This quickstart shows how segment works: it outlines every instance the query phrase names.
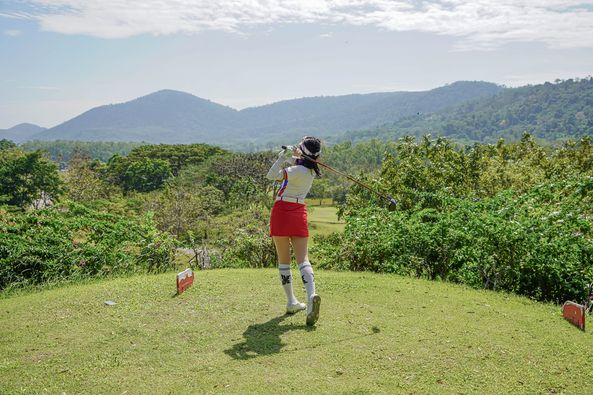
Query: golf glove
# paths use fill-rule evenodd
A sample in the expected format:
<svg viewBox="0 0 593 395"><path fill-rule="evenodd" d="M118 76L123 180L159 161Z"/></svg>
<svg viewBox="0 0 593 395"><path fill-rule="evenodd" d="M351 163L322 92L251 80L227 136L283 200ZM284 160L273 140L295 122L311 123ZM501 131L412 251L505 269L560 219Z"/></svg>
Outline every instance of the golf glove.
<svg viewBox="0 0 593 395"><path fill-rule="evenodd" d="M293 155L293 151L291 148L293 147L288 147L279 152L278 157L280 159L288 159L292 157Z"/></svg>

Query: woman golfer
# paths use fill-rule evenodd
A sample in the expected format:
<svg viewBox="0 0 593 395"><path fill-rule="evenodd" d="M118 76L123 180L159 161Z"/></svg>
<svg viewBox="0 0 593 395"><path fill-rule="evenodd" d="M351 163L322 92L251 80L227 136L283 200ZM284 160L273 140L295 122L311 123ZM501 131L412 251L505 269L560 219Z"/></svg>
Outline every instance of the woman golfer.
<svg viewBox="0 0 593 395"><path fill-rule="evenodd" d="M271 180L281 180L282 184L271 212L270 231L277 251L280 279L287 297L287 313L292 314L307 309L306 325L314 325L318 319L321 299L315 292L314 274L308 258L308 234L307 211L304 202L316 175L321 175L316 161L320 155L321 145L319 138L305 136L298 146L286 148L278 156L278 160L272 165L266 177ZM307 294L307 305L299 302L293 292L292 281L290 247L291 243ZM281 168L286 161L291 165L286 168Z"/></svg>

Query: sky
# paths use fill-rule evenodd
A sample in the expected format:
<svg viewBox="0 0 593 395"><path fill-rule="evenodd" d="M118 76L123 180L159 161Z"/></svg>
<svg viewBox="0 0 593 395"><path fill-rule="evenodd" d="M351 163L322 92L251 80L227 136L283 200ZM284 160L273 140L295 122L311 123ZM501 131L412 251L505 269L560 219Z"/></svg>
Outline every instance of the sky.
<svg viewBox="0 0 593 395"><path fill-rule="evenodd" d="M326 0L0 0L0 130L25 122L51 128L96 106L123 102L163 89L179 90L237 109L261 105L292 98L378 92L427 90L461 80L482 80L513 87L571 78L583 78L593 75L593 1L523 0Z"/></svg>

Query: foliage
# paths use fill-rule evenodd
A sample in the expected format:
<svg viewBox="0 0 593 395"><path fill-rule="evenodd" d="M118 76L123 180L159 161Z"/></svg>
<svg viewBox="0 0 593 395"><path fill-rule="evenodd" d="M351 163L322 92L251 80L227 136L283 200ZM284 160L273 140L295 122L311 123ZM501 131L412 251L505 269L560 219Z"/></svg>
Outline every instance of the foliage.
<svg viewBox="0 0 593 395"><path fill-rule="evenodd" d="M77 202L90 202L101 199L108 199L118 193L113 185L106 182L101 176L102 164L97 161L90 161L86 158L81 156L74 156L68 163L67 169L64 173L64 182L68 198Z"/></svg>
<svg viewBox="0 0 593 395"><path fill-rule="evenodd" d="M245 208L255 205L271 206L273 186L265 176L275 157L271 152L262 153L243 153L213 156L201 165L188 168L179 174L179 182L187 187L201 185L211 186L222 192L226 211Z"/></svg>
<svg viewBox="0 0 593 395"><path fill-rule="evenodd" d="M141 246L140 253L137 260L148 272L153 273L163 272L172 269L174 260L176 248L176 240L168 232L161 232L152 225L152 220L151 215L147 215L147 222L149 226L144 226L145 233Z"/></svg>
<svg viewBox="0 0 593 395"><path fill-rule="evenodd" d="M6 208L0 208L0 289L13 285L41 284L46 282L67 279L75 279L147 271L159 271L170 268L173 256L172 241L167 235L157 231L150 217L146 217L140 222L126 219L118 215L98 212L76 203L66 202L46 209L23 212L10 211Z"/></svg>
<svg viewBox="0 0 593 395"><path fill-rule="evenodd" d="M272 239L269 235L269 211L261 207L254 206L250 208L235 212L229 215L215 218L211 221L208 236L210 242L219 252L221 257L220 261L213 262L213 266L218 267L270 267L276 265L276 254Z"/></svg>
<svg viewBox="0 0 593 395"><path fill-rule="evenodd" d="M226 154L227 151L215 146L204 144L180 144L176 145L164 144L156 145L143 145L133 149L127 157L127 160L133 162L140 161L147 158L152 159L158 159L168 162L173 175L177 176L184 167L197 165L211 157Z"/></svg>
<svg viewBox="0 0 593 395"><path fill-rule="evenodd" d="M1 151L18 148L17 147L17 145L15 143L10 140L4 139L0 139L0 151Z"/></svg>
<svg viewBox="0 0 593 395"><path fill-rule="evenodd" d="M159 229L170 233L180 240L187 242L191 239L190 235L198 235L205 238L209 230L209 222L210 216L219 214L223 208L224 201L223 192L211 186L197 187L189 187L181 184L177 178L168 183L162 192L148 197L143 210L154 212L156 225Z"/></svg>
<svg viewBox="0 0 593 395"><path fill-rule="evenodd" d="M48 196L52 199L56 199L62 192L62 184L59 178L56 165L44 158L40 150L30 153L24 153L19 150L4 150L0 159L0 202L24 208L32 204L36 199L40 199L43 195Z"/></svg>
<svg viewBox="0 0 593 395"><path fill-rule="evenodd" d="M324 148L322 161L353 176L379 192L394 196L398 203L398 211L386 212L384 199L322 168L323 177L315 182L310 197L329 197L343 204L338 212L347 222L345 232L316 237L312 244L311 259L321 266L341 270L367 270L396 273L463 283L476 287L516 292L541 300L580 299L582 285L593 277L591 268L593 215L592 207L593 145L590 137L564 142L560 146L542 145L531 134L524 134L516 141L462 146L446 138L408 137L389 142L374 140L358 144L344 143ZM123 266L135 270L158 271L170 267L168 259L176 243L211 252L212 267L265 267L275 265L275 250L268 232L269 209L273 201L274 187L264 176L276 156L271 152L245 154L230 153L208 145L196 144L188 146L139 146L127 156L113 156L107 164L76 157L63 174L69 197L83 203L93 221L103 221L103 214L133 230L138 216L149 218L150 226L142 228L144 243L123 233L120 246L114 239L103 247L89 246L84 259L94 262L119 261L111 255L121 248ZM65 235L59 230L36 242L52 251L47 268L45 259L25 257L19 262L33 262L40 267L29 269L53 276L59 261L69 262L72 253L59 240L77 237L79 229L73 219L64 213L68 220L60 219L55 227L76 230ZM11 146L2 151L1 165L12 163L28 155ZM6 218L49 214L44 210L38 213L6 214ZM106 185L119 185L126 194L116 193ZM12 274L11 281L28 281ZM24 239L17 251L26 251ZM70 271L58 271L59 275L70 276ZM93 267L121 266L103 263ZM20 219L8 219L9 223L19 223Z"/></svg>
<svg viewBox="0 0 593 395"><path fill-rule="evenodd" d="M176 176L185 167L200 164L208 158L217 155L224 155L226 152L220 148L203 144L179 145L143 145L132 150L129 155L125 156L116 155L110 158L104 171L105 176L108 181L121 187L124 192L136 191L141 192L147 192L160 189L171 176Z"/></svg>
<svg viewBox="0 0 593 395"><path fill-rule="evenodd" d="M357 216L348 217L345 233L315 241L320 247L313 255L324 256L322 267L397 273L464 283L476 287L514 292L538 299L560 302L569 299L583 300L583 286L593 278L593 269L590 264L593 253L593 236L591 203L593 199L593 179L586 177L565 182L542 185L517 198L507 191L492 198L477 201L441 196L437 197L443 204L439 210L428 208L413 212L387 213L384 209L370 208L359 211Z"/></svg>
<svg viewBox="0 0 593 395"><path fill-rule="evenodd" d="M64 166L75 157L82 157L103 162L107 162L115 154L124 156L128 154L135 148L146 143L134 142L93 141L74 141L66 140L44 141L36 140L23 143L20 147L27 152L39 150L47 152L51 160L58 163L60 166Z"/></svg>
<svg viewBox="0 0 593 395"><path fill-rule="evenodd" d="M123 157L116 155L109 160L106 167L105 172L109 181L120 186L124 192L134 191L143 192L148 192L158 189L163 186L166 180L172 175L170 166L168 162L160 159L153 159L145 157L135 160L131 160L127 157Z"/></svg>
<svg viewBox="0 0 593 395"><path fill-rule="evenodd" d="M590 173L593 169L593 149L590 137L586 137L577 142L570 141L555 149L547 148L537 144L531 135L525 133L518 142L505 143L502 139L493 145L485 144L476 144L466 147L455 146L449 139L424 137L419 142L410 137L400 139L396 145L396 156L387 155L382 167L380 178L374 180L377 190L391 194L398 200L400 207L407 210L419 205L423 207L436 207L431 195L419 196L417 192L434 192L443 191L454 196L485 197L510 189L520 192L524 191L551 178L562 179L573 175ZM357 199L353 196L352 203Z"/></svg>
<svg viewBox="0 0 593 395"><path fill-rule="evenodd" d="M493 146L476 145L466 150L457 149L446 140L425 138L417 144L413 139L403 139L399 144L397 157L390 157L383 164L381 178L368 181L379 190L393 194L399 200L399 210L391 214L376 204L377 200L358 188L353 188L344 212L347 223L345 234L316 239L314 255L322 257L322 266L340 269L367 270L398 273L465 283L472 286L516 292L541 300L563 301L567 299L582 299L583 285L593 280L593 269L590 265L593 252L593 155L590 139L568 143L552 152L536 144L527 134L518 143L506 144L502 141Z"/></svg>
<svg viewBox="0 0 593 395"><path fill-rule="evenodd" d="M126 168L122 178L124 190L134 190L140 192L145 192L159 189L171 175L170 165L165 160L144 158L133 162Z"/></svg>

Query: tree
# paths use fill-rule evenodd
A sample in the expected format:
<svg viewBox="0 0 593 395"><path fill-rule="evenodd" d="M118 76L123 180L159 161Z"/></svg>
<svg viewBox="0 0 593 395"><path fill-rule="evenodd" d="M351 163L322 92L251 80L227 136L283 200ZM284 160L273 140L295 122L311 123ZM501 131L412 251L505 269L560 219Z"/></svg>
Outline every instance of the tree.
<svg viewBox="0 0 593 395"><path fill-rule="evenodd" d="M190 241L195 234L200 239L207 239L209 231L209 220L212 215L219 214L223 207L224 201L222 192L211 186L197 186L191 187L182 185L174 179L162 190L151 196L147 202L146 209L155 213L155 220L159 229L163 231L168 231L180 240Z"/></svg>
<svg viewBox="0 0 593 395"><path fill-rule="evenodd" d="M262 204L271 208L273 184L265 176L274 159L271 152L263 153L237 154L218 155L212 157L199 166L189 168L180 173L180 182L186 185L194 185L203 184L213 186L224 193L225 204L229 207L242 207L254 204Z"/></svg>
<svg viewBox="0 0 593 395"><path fill-rule="evenodd" d="M68 197L74 201L85 202L103 198L109 198L114 192L115 187L104 181L100 176L96 162L91 162L87 158L80 156L75 156L68 162L68 166L65 175L65 183Z"/></svg>
<svg viewBox="0 0 593 395"><path fill-rule="evenodd" d="M127 191L134 190L140 192L146 192L158 189L162 186L167 179L172 175L171 168L168 162L160 159L155 159L143 158L139 160L132 162L127 168L122 177L124 190Z"/></svg>
<svg viewBox="0 0 593 395"><path fill-rule="evenodd" d="M161 188L166 180L172 175L171 167L168 161L160 159L152 159L145 157L138 158L133 160L128 157L124 157L119 155L115 155L109 161L104 171L104 175L108 181L121 187L124 192L136 191L141 192L149 192Z"/></svg>
<svg viewBox="0 0 593 395"><path fill-rule="evenodd" d="M24 153L20 151L15 151L10 155L3 155L0 159L0 200L10 205L18 206L23 208L29 205L35 200L40 198L43 194L52 198L57 198L62 192L62 183L59 177L57 166L51 162L44 158L41 151L37 151L30 153Z"/></svg>
<svg viewBox="0 0 593 395"><path fill-rule="evenodd" d="M309 198L318 198L320 206L323 199L329 196L330 187L328 179L323 178L321 179L315 180L310 191L308 195Z"/></svg>
<svg viewBox="0 0 593 395"><path fill-rule="evenodd" d="M0 139L0 151L8 150L10 149L14 149L18 146L13 142L11 141L6 139L2 139L1 141Z"/></svg>
<svg viewBox="0 0 593 395"><path fill-rule="evenodd" d="M177 145L163 144L157 145L145 145L135 148L129 153L128 158L131 162L146 158L155 159L160 159L168 162L170 166L173 175L177 176L180 170L187 166L196 165L201 163L208 158L214 156L223 155L228 152L218 147L205 144L179 144Z"/></svg>

